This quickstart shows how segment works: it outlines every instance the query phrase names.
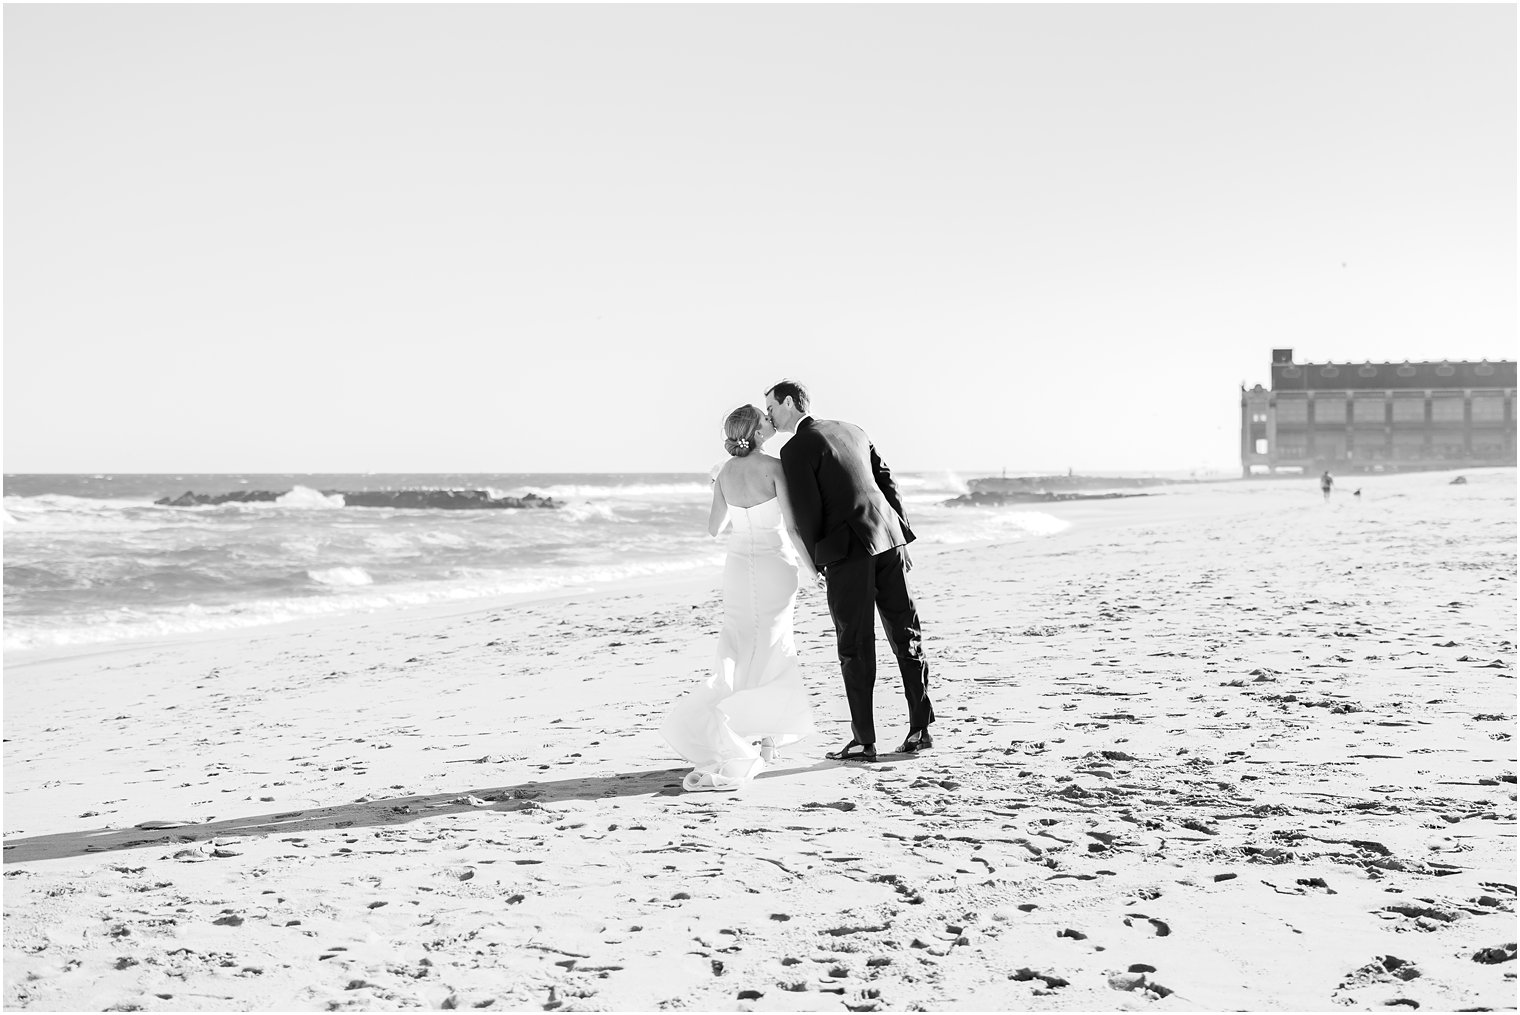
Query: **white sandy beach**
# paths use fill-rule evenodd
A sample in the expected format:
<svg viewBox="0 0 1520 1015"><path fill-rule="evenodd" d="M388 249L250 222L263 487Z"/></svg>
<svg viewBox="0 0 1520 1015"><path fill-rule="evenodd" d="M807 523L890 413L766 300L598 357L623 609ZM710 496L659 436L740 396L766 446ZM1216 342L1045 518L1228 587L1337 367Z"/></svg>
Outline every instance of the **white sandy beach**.
<svg viewBox="0 0 1520 1015"><path fill-rule="evenodd" d="M798 609L798 646L823 729L737 794L681 793L682 767L656 733L668 703L705 673L716 633L718 577L633 584L539 601L421 610L75 653L7 657L4 696L4 1005L35 1010L360 1010L426 1007L582 1010L1459 1010L1515 1007L1515 470L1364 478L1323 504L1312 480L1227 483L1129 500L1041 506L1075 524L1048 539L913 548L937 714L935 751L863 767L822 760L849 735L823 594L807 591ZM901 696L884 642L876 708L884 739L905 733Z"/></svg>

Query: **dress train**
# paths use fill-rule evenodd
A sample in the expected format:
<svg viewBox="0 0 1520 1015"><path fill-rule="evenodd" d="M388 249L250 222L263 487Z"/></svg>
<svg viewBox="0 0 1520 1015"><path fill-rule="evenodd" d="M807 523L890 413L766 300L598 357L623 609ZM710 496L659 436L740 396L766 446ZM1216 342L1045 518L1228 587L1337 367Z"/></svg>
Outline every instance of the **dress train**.
<svg viewBox="0 0 1520 1015"><path fill-rule="evenodd" d="M728 538L723 587L723 621L712 671L700 687L678 701L666 716L661 732L672 747L695 767L682 783L687 790L735 790L754 778L765 766L764 754L798 741L813 731L812 715L795 648L793 622L798 582L798 564L783 526L775 498L749 508L730 507L733 529Z"/></svg>

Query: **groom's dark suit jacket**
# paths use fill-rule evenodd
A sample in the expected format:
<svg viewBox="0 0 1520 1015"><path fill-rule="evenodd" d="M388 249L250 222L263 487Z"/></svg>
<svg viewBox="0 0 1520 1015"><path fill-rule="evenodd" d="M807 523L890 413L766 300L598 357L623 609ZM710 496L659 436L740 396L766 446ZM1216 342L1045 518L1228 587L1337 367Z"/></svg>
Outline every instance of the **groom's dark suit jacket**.
<svg viewBox="0 0 1520 1015"><path fill-rule="evenodd" d="M779 452L799 533L810 550L814 564L820 568L847 559L872 556L909 543L915 538L906 520L894 479L865 433L859 427L839 421L807 419L800 421L796 431Z"/></svg>

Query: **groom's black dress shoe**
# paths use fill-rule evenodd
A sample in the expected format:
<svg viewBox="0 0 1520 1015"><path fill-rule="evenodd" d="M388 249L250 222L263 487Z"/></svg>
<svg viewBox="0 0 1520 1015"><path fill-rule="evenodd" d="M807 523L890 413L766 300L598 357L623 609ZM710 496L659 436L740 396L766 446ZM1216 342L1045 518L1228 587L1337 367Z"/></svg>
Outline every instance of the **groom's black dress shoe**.
<svg viewBox="0 0 1520 1015"><path fill-rule="evenodd" d="M853 761L876 761L877 753L874 744L863 744L853 739L840 750L826 753L825 757L830 760Z"/></svg>
<svg viewBox="0 0 1520 1015"><path fill-rule="evenodd" d="M898 753L911 754L932 748L934 743L926 727L921 729L911 730L901 747Z"/></svg>

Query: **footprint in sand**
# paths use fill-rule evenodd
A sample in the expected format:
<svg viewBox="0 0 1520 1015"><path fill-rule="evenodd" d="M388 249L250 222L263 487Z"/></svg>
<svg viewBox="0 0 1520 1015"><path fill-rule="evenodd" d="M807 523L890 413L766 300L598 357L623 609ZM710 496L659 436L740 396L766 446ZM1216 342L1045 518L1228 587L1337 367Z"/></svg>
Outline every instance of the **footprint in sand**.
<svg viewBox="0 0 1520 1015"><path fill-rule="evenodd" d="M900 876L893 874L882 874L871 876L870 881L874 883L882 883L891 885L896 891L909 905L916 905L924 903L924 898L921 893L904 884Z"/></svg>
<svg viewBox="0 0 1520 1015"><path fill-rule="evenodd" d="M1497 964L1516 960L1517 954L1517 945L1514 941L1500 946L1484 948L1473 954L1472 961L1482 964Z"/></svg>
<svg viewBox="0 0 1520 1015"><path fill-rule="evenodd" d="M1109 975L1108 982L1111 989L1140 993L1154 999L1163 998L1171 994L1172 990L1150 979L1145 971L1135 971L1135 967L1131 967L1131 971Z"/></svg>
<svg viewBox="0 0 1520 1015"><path fill-rule="evenodd" d="M1069 981L1062 977L1033 970L1024 966L1008 976L1011 980L1020 981L1041 980L1047 988L1045 994L1055 989L1069 985Z"/></svg>
<svg viewBox="0 0 1520 1015"><path fill-rule="evenodd" d="M1403 917L1412 922L1415 929L1428 932L1437 930L1446 925L1460 919L1460 913L1435 906L1405 905L1389 905L1378 912L1384 919L1393 920Z"/></svg>
<svg viewBox="0 0 1520 1015"><path fill-rule="evenodd" d="M834 937L839 937L863 933L878 933L890 930L890 924L882 925L861 925L857 926L847 925L827 929L822 932Z"/></svg>
<svg viewBox="0 0 1520 1015"><path fill-rule="evenodd" d="M1165 937L1170 935L1171 929L1167 923L1161 920L1149 917L1141 913L1127 913L1123 923L1129 927L1138 927L1142 929L1148 929L1157 937Z"/></svg>
<svg viewBox="0 0 1520 1015"><path fill-rule="evenodd" d="M1328 895L1338 894L1335 889L1330 888L1325 879L1317 877L1296 879L1296 886L1291 888L1283 888L1272 882L1263 879L1261 883L1272 889L1278 894L1304 896L1316 891Z"/></svg>
<svg viewBox="0 0 1520 1015"><path fill-rule="evenodd" d="M1348 974L1335 989L1332 999L1341 1004L1355 1004L1357 999L1344 995L1346 991L1369 989L1404 983L1421 977L1424 973L1411 962L1392 955L1381 956ZM1417 1002L1396 998L1383 1002L1385 1006L1405 1005L1418 1008Z"/></svg>

